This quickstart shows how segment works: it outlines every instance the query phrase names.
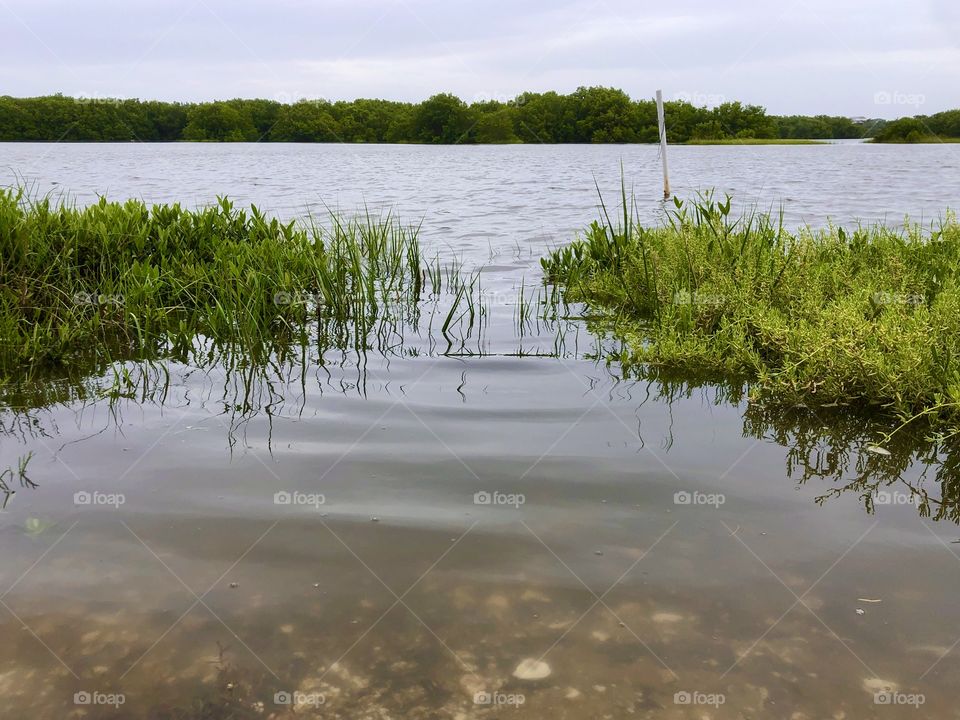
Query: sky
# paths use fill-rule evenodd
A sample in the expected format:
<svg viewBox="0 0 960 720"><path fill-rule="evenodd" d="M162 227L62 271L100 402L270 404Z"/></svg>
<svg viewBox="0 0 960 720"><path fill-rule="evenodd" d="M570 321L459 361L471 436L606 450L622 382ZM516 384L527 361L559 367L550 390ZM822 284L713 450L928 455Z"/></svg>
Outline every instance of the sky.
<svg viewBox="0 0 960 720"><path fill-rule="evenodd" d="M960 107L960 0L877 0L663 1L633 0L486 0L482 3L445 0L0 0L0 95L29 96L56 93L93 98L118 97L190 101L257 97L281 100L379 98L418 101L438 92L452 92L465 100L508 99L525 90L570 92L579 86L600 85L621 88L635 98L650 97L661 87L666 99L684 99L707 106L734 100L762 105L775 114L826 114L892 118Z"/></svg>

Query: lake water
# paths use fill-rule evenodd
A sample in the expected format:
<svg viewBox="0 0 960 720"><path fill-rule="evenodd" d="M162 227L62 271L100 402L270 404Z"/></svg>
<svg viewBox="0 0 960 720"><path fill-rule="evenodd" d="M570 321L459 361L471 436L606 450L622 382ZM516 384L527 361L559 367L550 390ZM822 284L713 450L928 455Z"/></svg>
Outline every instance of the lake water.
<svg viewBox="0 0 960 720"><path fill-rule="evenodd" d="M405 353L303 355L257 373L216 358L203 366L130 364L132 387L109 398L104 370L45 389L59 400L42 407L0 410L0 471L33 451L28 473L38 487L19 489L0 517L0 626L0 703L4 717L243 718L785 718L960 717L955 690L960 664L960 529L940 501L957 497L955 476L941 464L916 461L924 446L892 447L890 457L867 451L883 429L859 418L773 415L722 388L632 380L595 358L597 344L579 321L514 331L510 298L521 281L537 282L538 258L596 218L596 183L612 202L618 199L621 160L642 218L655 223L662 214L658 149L646 146L482 147L225 145L0 145L0 166L41 193L62 192L82 203L106 196L201 205L221 194L286 217L369 206L422 225L422 238L434 253L483 270L484 286L498 295L483 355L449 354L419 337ZM672 186L683 197L708 186L733 193L742 206L783 207L788 225L932 219L960 202L960 146L877 146L843 143L819 146L671 147ZM911 487L929 494L933 517L919 513Z"/></svg>

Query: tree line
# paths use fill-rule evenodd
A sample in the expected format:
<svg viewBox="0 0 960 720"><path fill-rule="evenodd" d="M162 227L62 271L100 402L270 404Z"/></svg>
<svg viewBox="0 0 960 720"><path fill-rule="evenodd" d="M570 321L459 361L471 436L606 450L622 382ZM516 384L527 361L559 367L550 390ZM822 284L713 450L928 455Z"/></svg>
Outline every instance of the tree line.
<svg viewBox="0 0 960 720"><path fill-rule="evenodd" d="M944 139L953 139L960 138L960 109L942 112L927 116L920 115L912 117L903 118L889 122L876 134L875 141L880 142L929 142Z"/></svg>
<svg viewBox="0 0 960 720"><path fill-rule="evenodd" d="M522 94L510 100L480 100L468 103L451 94L441 93L419 103L371 99L347 101L304 100L293 104L261 99L244 99L191 103L102 98L74 98L58 95L30 98L0 97L0 141L164 142L185 141L367 142L452 144L457 143L611 143L656 142L658 138L656 106L652 99L633 100L622 90L600 87L583 87L567 95L551 92ZM858 138L869 136L883 127L883 121L855 121L842 116L769 116L763 107L727 101L712 108L698 107L684 100L665 102L670 142L736 139L781 139Z"/></svg>

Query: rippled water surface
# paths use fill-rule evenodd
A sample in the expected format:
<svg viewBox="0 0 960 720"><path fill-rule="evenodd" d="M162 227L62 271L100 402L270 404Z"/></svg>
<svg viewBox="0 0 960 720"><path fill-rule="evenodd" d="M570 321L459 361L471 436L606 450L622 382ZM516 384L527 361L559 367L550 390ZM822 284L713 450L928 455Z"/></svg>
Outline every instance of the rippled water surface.
<svg viewBox="0 0 960 720"><path fill-rule="evenodd" d="M544 248L564 243L596 216L597 194L594 179L611 205L619 201L621 163L642 219L654 222L662 213L662 174L657 147L644 145L504 146L307 145L263 144L0 144L0 182L28 184L36 193L61 192L80 202L91 202L101 195L119 199L138 197L150 202L180 202L188 206L213 202L219 194L288 218L306 213L324 214L329 208L351 211L361 208L390 209L412 223L423 221L423 237L441 250L484 263L492 250L501 256L541 254ZM681 146L669 148L672 190L681 197L692 197L697 191L711 188L731 193L740 204L766 210L784 208L786 225L888 221L897 224L909 215L914 221L929 221L960 205L960 148L946 144L913 146L841 143L807 146Z"/></svg>
<svg viewBox="0 0 960 720"><path fill-rule="evenodd" d="M857 418L772 415L722 388L624 379L616 366L595 359L597 343L578 320L559 328L531 326L518 338L507 301L497 308L483 354L447 353L420 337L399 353L304 353L262 370L216 359L202 366L128 364L132 379L124 392L107 393L112 377L92 368L85 379L46 388L57 403L0 412L0 470L33 451L28 474L37 487L18 489L0 518L0 626L0 704L3 717L253 718L787 718L960 717L954 693L960 670L960 531L951 517L936 519L942 498L957 495L952 476L897 447L889 457L868 450L880 430ZM106 195L200 205L222 194L284 216L367 205L418 223L432 251L484 269L484 284L507 295L524 279L535 282L540 254L565 241L596 216L596 188L617 199L621 159L642 216L653 223L662 212L656 147L451 147L238 145L0 145L0 165L41 192L63 192L83 203ZM681 196L713 185L749 204L783 206L788 224L933 218L960 203L960 147L838 144L806 147L680 147L669 150L674 188ZM931 503L931 517L917 509L921 495Z"/></svg>

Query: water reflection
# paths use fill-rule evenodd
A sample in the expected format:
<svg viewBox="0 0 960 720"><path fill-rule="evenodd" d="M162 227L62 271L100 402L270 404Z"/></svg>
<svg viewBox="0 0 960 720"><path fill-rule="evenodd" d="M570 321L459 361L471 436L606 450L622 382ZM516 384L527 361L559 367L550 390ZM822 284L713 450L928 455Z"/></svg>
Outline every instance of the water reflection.
<svg viewBox="0 0 960 720"><path fill-rule="evenodd" d="M787 449L786 460L787 475L801 485L811 482L834 483L817 497L818 504L846 494L858 495L867 513L875 513L877 505L905 504L915 506L920 516L960 523L960 479L958 461L960 448L956 438L942 440L918 430L896 433L888 437L892 425L879 423L876 419L837 409L832 412L805 408L789 410L749 404L744 415L744 433L753 437L771 439ZM876 444L882 437L885 444L881 447Z"/></svg>
<svg viewBox="0 0 960 720"><path fill-rule="evenodd" d="M489 338L489 323L480 326L472 350L465 345L474 329L460 335L460 343L439 348L432 333L377 332L378 347L359 346L346 335L314 328L306 343L289 342L251 351L204 340L168 351L168 358L131 359L83 368L75 366L59 377L19 384L4 396L0 419L0 434L8 451L12 443L22 450L1 468L0 489L9 499L17 486L34 489L28 470L30 456L40 440L46 448L56 443L66 410L73 414L77 427L88 425L87 417L96 417L97 426L66 444L80 443L104 434L137 432L137 418L151 412L201 410L212 413L224 428L231 455L238 445L249 447L251 426L270 454L274 452L274 423L276 418L302 418L313 398L328 395L359 398L404 396L409 381L391 379L391 364L406 359L457 359L464 364L457 383L449 388L466 405L470 360L493 357L577 359L585 391L637 410L636 439L642 449L649 441L670 454L675 440L672 420L674 408L695 402L740 409L743 437L774 443L784 449L784 475L799 487L814 485L818 505L842 496L855 496L870 515L881 505L911 505L920 516L960 523L960 479L956 438L944 440L918 431L901 431L886 440L892 423L843 408L829 409L791 408L748 402L742 384L709 380L678 380L662 372L640 373L633 367L626 376L604 358L616 355L615 342L590 335L581 339L582 326L569 311L558 318L513 316L514 337L504 332ZM661 428L644 427L639 414L648 403L663 406L670 420Z"/></svg>
<svg viewBox="0 0 960 720"><path fill-rule="evenodd" d="M320 354L315 339L249 354L201 342L174 358L126 360L20 390L0 414L5 465L32 450L39 489L18 491L0 521L6 551L0 559L0 629L11 640L0 652L0 688L11 712L43 719L76 715L75 693L125 697L121 708L85 706L87 717L173 718L352 717L494 718L516 708L477 700L512 697L522 717L700 717L766 716L801 708L809 716L869 717L875 693L887 687L927 692L930 717L946 714L957 665L942 627L957 581L913 542L891 548L889 534L856 544L874 525L854 503L883 491L915 487L930 493L920 513L957 522L955 472L947 450L899 435L886 456L867 451L886 429L861 417L780 411L747 403L739 386L627 376L601 359L616 350L566 324L564 352L535 319L521 337L504 330L464 353L413 334L387 352L330 347ZM682 507L670 502L679 486L728 495L721 507ZM75 491L126 494L123 506L75 506ZM522 494L526 504L506 507L476 504L478 490ZM275 492L325 493L319 506L276 505ZM726 700L710 708L676 703L692 693ZM840 554L856 545L856 561L823 578ZM784 477L830 501L821 510ZM827 656L836 685L812 676ZM904 532L903 512L886 532Z"/></svg>

